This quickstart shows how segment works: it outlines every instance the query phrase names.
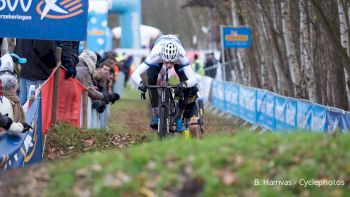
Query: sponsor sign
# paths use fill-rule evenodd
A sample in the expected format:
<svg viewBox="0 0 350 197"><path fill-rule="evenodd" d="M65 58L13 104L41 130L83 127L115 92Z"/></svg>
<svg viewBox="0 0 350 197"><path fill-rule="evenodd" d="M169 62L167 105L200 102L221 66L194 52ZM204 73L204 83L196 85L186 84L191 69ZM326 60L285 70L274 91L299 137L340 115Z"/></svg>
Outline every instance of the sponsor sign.
<svg viewBox="0 0 350 197"><path fill-rule="evenodd" d="M73 40L86 40L87 30L88 2L87 0L0 0L0 37L10 37L30 39L57 40L64 40L68 41Z"/></svg>
<svg viewBox="0 0 350 197"><path fill-rule="evenodd" d="M250 48L251 44L251 29L248 27L238 27L222 26L222 34L221 36L223 40L223 44L224 48Z"/></svg>

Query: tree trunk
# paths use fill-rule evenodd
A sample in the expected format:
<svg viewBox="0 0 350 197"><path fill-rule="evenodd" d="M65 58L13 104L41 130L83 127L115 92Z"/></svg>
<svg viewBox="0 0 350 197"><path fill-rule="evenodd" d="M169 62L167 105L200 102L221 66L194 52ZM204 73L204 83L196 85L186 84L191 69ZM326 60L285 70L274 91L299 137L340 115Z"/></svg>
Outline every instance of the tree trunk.
<svg viewBox="0 0 350 197"><path fill-rule="evenodd" d="M283 35L285 43L288 60L289 67L293 84L293 87L294 95L299 98L301 97L301 80L300 67L297 60L296 55L296 51L294 43L292 37L292 31L290 17L290 2L285 0L281 0L282 18L282 23Z"/></svg>
<svg viewBox="0 0 350 197"><path fill-rule="evenodd" d="M245 51L238 49L233 49L234 56L236 61L232 63L235 65L236 70L239 70L240 74L240 83L247 85L249 82L249 73L247 73L247 69L249 68L245 67L250 65L244 65L242 60L241 57L242 55L246 57ZM238 6L235 0L230 0L231 5L231 9L232 21L233 26L238 26L240 25L240 21L238 17L237 10L238 12Z"/></svg>
<svg viewBox="0 0 350 197"><path fill-rule="evenodd" d="M269 0L271 1L267 4L265 3L266 1L259 0L262 9L263 10L261 10L265 18L266 18L269 29L269 38L272 40L269 40L270 45L272 49L273 65L275 69L278 83L277 83L279 91L279 93L287 96L291 96L292 94L291 89L292 85L289 76L289 70L285 69L284 63L284 59L282 53L281 47L280 47L278 39L279 35L276 29L278 29L277 24L277 18L280 16L276 16L276 11L274 3L274 0Z"/></svg>
<svg viewBox="0 0 350 197"><path fill-rule="evenodd" d="M331 43L340 54L341 55L340 58L343 59L343 60L345 64L343 64L348 74L350 74L350 58L347 53L346 49L343 48L337 34L335 29L333 28L331 24L328 20L323 10L321 5L322 1L321 2L317 0L311 0L311 2L315 8L315 10L321 21L325 27L324 26L325 31L330 39L331 39Z"/></svg>
<svg viewBox="0 0 350 197"><path fill-rule="evenodd" d="M349 28L346 15L345 12L344 6L344 2L341 2L341 0L337 0L338 7L338 11L340 28L340 38L342 47L346 49L346 50L348 57L350 53L349 50ZM346 94L349 95L349 87L346 82ZM345 75L345 81L349 81L349 76L346 72Z"/></svg>
<svg viewBox="0 0 350 197"><path fill-rule="evenodd" d="M309 26L306 13L308 13L308 4L307 0L301 0L299 1L300 21L300 48L301 56L300 54L301 60L302 68L305 72L304 71L306 78L305 80L307 85L307 91L309 99L313 102L317 102L316 93L316 82L315 75L311 60L311 43L310 39Z"/></svg>
<svg viewBox="0 0 350 197"><path fill-rule="evenodd" d="M272 49L270 44L271 40L268 33L264 18L262 14L260 2L258 2L257 5L257 13L259 13L260 28L261 30L259 35L259 41L261 49L261 57L262 75L263 77L262 82L262 86L271 90L274 92L278 92L278 86L276 73L272 59L273 57L271 53Z"/></svg>

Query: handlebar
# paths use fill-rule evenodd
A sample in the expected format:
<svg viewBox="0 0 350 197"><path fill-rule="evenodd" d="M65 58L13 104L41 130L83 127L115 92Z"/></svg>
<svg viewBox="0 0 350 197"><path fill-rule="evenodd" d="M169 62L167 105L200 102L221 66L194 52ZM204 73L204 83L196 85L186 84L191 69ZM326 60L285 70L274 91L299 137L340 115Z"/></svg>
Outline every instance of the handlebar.
<svg viewBox="0 0 350 197"><path fill-rule="evenodd" d="M156 85L148 85L150 86L146 86L151 89L156 89L161 88L159 89L166 88L176 88L179 86L175 85L168 85L164 86Z"/></svg>
<svg viewBox="0 0 350 197"><path fill-rule="evenodd" d="M163 86L157 85L148 85L150 86L146 86L150 89L167 89L176 88L179 86L177 85L167 85ZM145 92L142 92L141 95L141 99L145 100L146 98ZM183 99L183 95L181 95L182 100Z"/></svg>

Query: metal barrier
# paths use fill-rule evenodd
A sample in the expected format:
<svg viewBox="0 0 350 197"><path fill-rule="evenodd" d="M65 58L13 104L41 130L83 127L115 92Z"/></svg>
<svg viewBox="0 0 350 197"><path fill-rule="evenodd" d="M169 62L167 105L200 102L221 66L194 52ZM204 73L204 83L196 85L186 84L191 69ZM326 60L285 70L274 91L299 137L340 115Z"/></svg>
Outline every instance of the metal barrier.
<svg viewBox="0 0 350 197"><path fill-rule="evenodd" d="M110 111L110 105L107 105L106 108L103 113L99 113L94 109L92 107L92 102L90 98L87 98L88 102L87 103L87 112L86 117L87 122L86 124L86 128L91 129L97 129L104 128L108 128L108 123ZM81 125L83 125L82 123Z"/></svg>
<svg viewBox="0 0 350 197"><path fill-rule="evenodd" d="M210 101L213 106L223 114L228 114L236 116L254 125L258 125L272 131L295 130L301 129L306 130L326 132L332 132L336 130L348 131L350 128L350 113L340 109L325 106L305 100L286 97L282 96L266 90L245 86L236 83L232 83L213 80L210 87L211 91Z"/></svg>
<svg viewBox="0 0 350 197"><path fill-rule="evenodd" d="M117 76L118 80L116 82L113 87L113 92L118 93L120 96L121 98L124 94L125 79L125 75L124 72L118 72L118 78Z"/></svg>

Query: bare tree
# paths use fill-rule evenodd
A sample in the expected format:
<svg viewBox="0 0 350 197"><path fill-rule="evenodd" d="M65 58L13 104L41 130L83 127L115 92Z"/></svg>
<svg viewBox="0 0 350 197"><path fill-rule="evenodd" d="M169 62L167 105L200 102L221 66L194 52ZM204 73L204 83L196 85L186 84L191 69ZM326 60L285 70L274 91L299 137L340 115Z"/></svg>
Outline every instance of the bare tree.
<svg viewBox="0 0 350 197"><path fill-rule="evenodd" d="M229 69L234 69L236 79L240 78L239 82L243 84L266 88L283 95L309 99L314 102L337 107L348 110L349 106L349 90L347 86L350 82L347 77L350 73L350 36L349 32L350 14L350 0L331 0L327 1L313 0L252 0L248 1L242 0L186 0L192 5L212 5L215 11L217 26L221 24L242 25L252 27L252 48L244 50L240 49L236 51L226 50L227 61L238 57L242 59L241 64L235 64L229 65Z"/></svg>
<svg viewBox="0 0 350 197"><path fill-rule="evenodd" d="M302 81L306 81L307 86L307 90L308 96L311 101L316 102L316 82L315 75L311 60L311 44L309 26L307 14L309 9L309 4L307 0L300 0L299 2L300 18L300 51L301 67L304 72L306 78Z"/></svg>

